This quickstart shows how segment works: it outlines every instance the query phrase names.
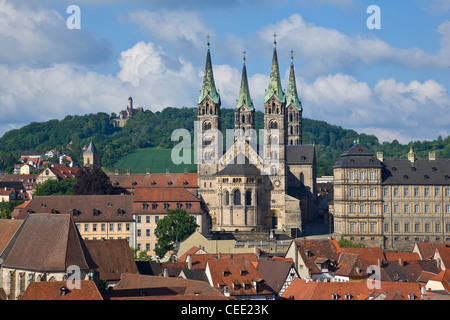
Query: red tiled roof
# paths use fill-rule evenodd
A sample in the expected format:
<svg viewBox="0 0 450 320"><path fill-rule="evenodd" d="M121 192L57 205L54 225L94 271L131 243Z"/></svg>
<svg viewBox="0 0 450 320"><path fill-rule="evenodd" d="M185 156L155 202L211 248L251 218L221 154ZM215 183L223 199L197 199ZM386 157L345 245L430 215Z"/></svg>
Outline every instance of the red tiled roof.
<svg viewBox="0 0 450 320"><path fill-rule="evenodd" d="M198 188L197 179L197 173L152 173L150 174L107 174L113 186L121 187L126 189L146 187L150 187L189 188Z"/></svg>
<svg viewBox="0 0 450 320"><path fill-rule="evenodd" d="M421 260L417 252L385 252L386 261L397 261L400 259L404 261L416 261Z"/></svg>
<svg viewBox="0 0 450 320"><path fill-rule="evenodd" d="M20 226L22 224L23 220L0 219L0 253L1 253L9 242Z"/></svg>
<svg viewBox="0 0 450 320"><path fill-rule="evenodd" d="M222 289L221 286L227 286L229 289L230 296L261 295L270 295L274 293L264 282L262 277L250 260L242 258L240 259L211 259L207 261L207 270L209 269L211 276L212 286ZM255 282L258 283L255 288Z"/></svg>
<svg viewBox="0 0 450 320"><path fill-rule="evenodd" d="M182 299L182 300L211 299L219 300L226 299L220 291L212 287L207 283L203 281L189 280L182 278L153 276L125 273L122 277L120 281L115 285L111 293L111 299L169 299L173 300Z"/></svg>
<svg viewBox="0 0 450 320"><path fill-rule="evenodd" d="M433 259L437 248L444 247L449 247L450 245L450 244L446 243L442 243L422 242L415 243L416 244L419 250L423 260L426 260Z"/></svg>
<svg viewBox="0 0 450 320"><path fill-rule="evenodd" d="M108 281L118 281L123 273L132 273L137 274L139 272L129 245L127 239L109 239L107 240L84 240L84 241L89 253L97 266L98 266L97 270L99 273L99 278Z"/></svg>
<svg viewBox="0 0 450 320"><path fill-rule="evenodd" d="M334 300L333 294L337 300L346 300L347 295L352 300L363 300L379 296L383 294L387 297L384 299L396 299L409 300L409 294L412 293L415 300L422 300L420 284L416 283L400 282L390 282L382 281L378 283L381 287L377 288L372 288L367 285L366 281L360 282L319 282L311 281L307 282L303 279L295 279L282 295L282 298L296 300Z"/></svg>
<svg viewBox="0 0 450 320"><path fill-rule="evenodd" d="M368 247L366 248L343 248L341 249L343 253L349 253L358 254L361 258L364 264L364 268L367 269L370 265L374 265L377 266L378 264L378 259L381 259L382 264L385 260L385 256L381 248L382 247Z"/></svg>
<svg viewBox="0 0 450 320"><path fill-rule="evenodd" d="M311 274L321 273L321 271L315 263L317 259L327 259L337 264L341 250L336 240L336 239L329 240L329 239L324 240L322 239L293 239L294 243L297 245L297 249L303 260L307 268L309 268Z"/></svg>
<svg viewBox="0 0 450 320"><path fill-rule="evenodd" d="M450 247L439 247L436 249L439 254L440 257L445 268L450 268Z"/></svg>
<svg viewBox="0 0 450 320"><path fill-rule="evenodd" d="M67 289L67 281L51 281L31 282L22 296L21 300L103 300L103 299L94 281L88 280L81 280L79 283L80 288ZM65 294L64 295L60 294L62 290Z"/></svg>
<svg viewBox="0 0 450 320"><path fill-rule="evenodd" d="M197 269L205 269L206 265L209 260L214 260L221 259L219 260L240 259L245 259L251 261L257 262L258 260L256 254L250 253L238 253L236 254L220 254L220 258L218 254L195 254L191 255L192 268ZM188 254L184 254L179 258L179 262L180 261L186 262Z"/></svg>

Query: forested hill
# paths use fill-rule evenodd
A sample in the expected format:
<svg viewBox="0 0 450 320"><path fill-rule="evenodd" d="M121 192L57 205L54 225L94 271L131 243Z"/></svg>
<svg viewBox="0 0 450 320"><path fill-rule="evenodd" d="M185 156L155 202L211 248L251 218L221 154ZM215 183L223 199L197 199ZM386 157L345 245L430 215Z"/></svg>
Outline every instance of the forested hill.
<svg viewBox="0 0 450 320"><path fill-rule="evenodd" d="M32 150L44 153L52 149L70 154L76 163L82 164L82 155L81 148L92 140L100 153L102 166L111 171L118 159L136 149L154 147L171 148L179 142L171 142L171 134L175 129L184 128L193 133L194 122L197 118L197 108L175 108L169 107L160 112L154 112L147 110L130 119L122 129L114 126L111 120L111 116L105 113L89 114L82 116L68 116L62 120L53 120L39 123L35 122L16 130L7 131L0 139L0 171L11 171L21 151L26 150ZM368 147L374 152L383 151L386 158L406 158L408 152L411 145L419 158L427 157L429 151L435 151L438 158L450 158L450 136L445 139L439 138L433 141L413 142L405 146L396 141L380 144L374 135L359 134L353 130L346 129L320 121L309 119L303 119L303 144L315 144L318 164L317 175L332 175L332 166L343 151L353 145L354 141L358 139L360 143ZM234 128L234 109L222 109L222 131ZM256 129L263 128L263 112L256 111Z"/></svg>

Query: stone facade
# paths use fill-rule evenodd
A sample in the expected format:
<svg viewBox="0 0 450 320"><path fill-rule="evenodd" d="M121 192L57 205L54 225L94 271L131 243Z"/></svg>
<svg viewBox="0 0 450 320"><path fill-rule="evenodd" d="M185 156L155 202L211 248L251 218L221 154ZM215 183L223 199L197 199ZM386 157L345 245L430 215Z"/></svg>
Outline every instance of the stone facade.
<svg viewBox="0 0 450 320"><path fill-rule="evenodd" d="M292 62L288 93L282 91L275 45L269 86L264 99L264 131L256 133L254 116L255 110L248 86L245 62L243 68L240 92L235 111L235 125L234 140L224 148L219 142L223 141L221 134L220 97L214 83L209 43L203 84L198 102L197 140L198 144L198 192L204 200L212 220L212 231L243 232L258 234L264 233L268 235L268 230L272 229L277 233L282 233L299 235L304 221L314 219L316 210L315 169L316 163L314 146L301 144L301 104L296 92Z"/></svg>
<svg viewBox="0 0 450 320"><path fill-rule="evenodd" d="M450 163L448 159L436 159L432 156L428 159L416 159L412 149L409 154L407 159L395 159L385 160L380 153L376 157L366 148L360 145L356 145L343 153L334 166L334 194L333 205L330 209L334 219L334 235L338 238L344 238L370 246L377 246L390 250L412 250L416 242L425 241L441 242L450 240Z"/></svg>

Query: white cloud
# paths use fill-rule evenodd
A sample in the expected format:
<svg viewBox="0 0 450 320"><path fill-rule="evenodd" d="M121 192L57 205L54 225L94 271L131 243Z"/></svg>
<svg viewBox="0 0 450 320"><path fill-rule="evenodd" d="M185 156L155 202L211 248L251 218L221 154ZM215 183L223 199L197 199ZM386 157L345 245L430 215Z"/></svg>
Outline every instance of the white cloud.
<svg viewBox="0 0 450 320"><path fill-rule="evenodd" d="M206 35L213 36L214 32L203 23L198 13L193 11L172 11L162 10L161 12L145 10L139 10L128 14L125 19L129 22L136 23L145 33L150 35L156 40L174 45L178 48L182 48L190 50L204 48L206 43Z"/></svg>
<svg viewBox="0 0 450 320"><path fill-rule="evenodd" d="M61 63L68 62L86 64L94 64L103 63L111 57L112 51L110 42L104 39L97 39L84 29L76 30L69 30L66 25L66 19L54 10L43 9L34 3L17 3L4 0L0 0L0 42L2 46L0 53L0 63L36 65L41 66L48 66L54 63Z"/></svg>
<svg viewBox="0 0 450 320"><path fill-rule="evenodd" d="M268 42L267 35L275 30L278 35L277 40L281 43L287 43L291 45L297 58L308 62L308 72L314 75L331 72L341 67L353 67L361 64L392 63L409 68L419 68L432 67L436 68L447 67L450 63L450 29L448 20L441 24L437 30L441 35L441 51L435 55L430 54L419 48L402 49L394 47L382 40L373 36L367 37L361 35L349 36L335 29L318 26L312 23L307 23L300 14L292 14L291 16L276 23L265 26L259 33L259 38L263 41Z"/></svg>

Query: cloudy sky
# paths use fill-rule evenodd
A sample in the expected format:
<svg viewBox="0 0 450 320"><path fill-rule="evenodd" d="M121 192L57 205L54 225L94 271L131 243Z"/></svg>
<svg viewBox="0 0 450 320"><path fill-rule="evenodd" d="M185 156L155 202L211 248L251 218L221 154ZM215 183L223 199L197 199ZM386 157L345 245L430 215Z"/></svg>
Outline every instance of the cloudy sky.
<svg viewBox="0 0 450 320"><path fill-rule="evenodd" d="M287 88L288 69L292 49L299 93L304 107L304 117L324 121L363 133L375 134L381 142L396 139L401 142L436 139L440 135L444 138L450 134L450 0L317 0L189 0L110 0L44 0L40 1L0 0L0 136L6 131L32 122L63 118L67 115L107 112L118 112L126 107L128 97L133 96L134 105L157 111L169 106L180 107L196 107L204 69L208 35L210 39L215 80L222 99L222 107L233 108L238 97L244 50L251 94L257 109L263 110L263 94L268 85L275 32L283 86ZM80 10L79 20L72 20L74 12L67 10L70 5L77 5ZM366 10L372 5L379 6L379 20L372 20L374 12ZM380 29L368 28L368 22L380 22ZM78 21L81 29L68 28Z"/></svg>

